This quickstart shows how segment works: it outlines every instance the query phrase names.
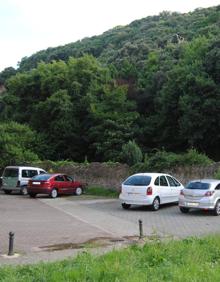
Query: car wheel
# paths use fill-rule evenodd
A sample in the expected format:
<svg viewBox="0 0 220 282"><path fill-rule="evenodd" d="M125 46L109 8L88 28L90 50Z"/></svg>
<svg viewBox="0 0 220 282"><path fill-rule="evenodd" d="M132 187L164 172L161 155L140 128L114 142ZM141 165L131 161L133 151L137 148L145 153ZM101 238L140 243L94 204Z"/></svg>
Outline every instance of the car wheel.
<svg viewBox="0 0 220 282"><path fill-rule="evenodd" d="M129 209L131 205L130 204L122 203L122 208L125 209Z"/></svg>
<svg viewBox="0 0 220 282"><path fill-rule="evenodd" d="M37 194L35 193L29 193L29 195L31 198L35 198Z"/></svg>
<svg viewBox="0 0 220 282"><path fill-rule="evenodd" d="M153 202L151 208L154 212L155 211L159 210L160 206L160 201L158 197L156 197Z"/></svg>
<svg viewBox="0 0 220 282"><path fill-rule="evenodd" d="M75 191L75 194L78 196L82 194L82 192L83 192L81 187L77 187Z"/></svg>
<svg viewBox="0 0 220 282"><path fill-rule="evenodd" d="M51 194L50 193L51 198L56 198L58 195L58 193L56 189L54 189L56 188L52 189Z"/></svg>
<svg viewBox="0 0 220 282"><path fill-rule="evenodd" d="M3 190L5 194L11 194L12 190Z"/></svg>
<svg viewBox="0 0 220 282"><path fill-rule="evenodd" d="M219 216L220 214L220 201L217 201L216 206L215 204L214 215Z"/></svg>
<svg viewBox="0 0 220 282"><path fill-rule="evenodd" d="M27 195L28 194L27 187L28 186L23 186L22 188L21 186L20 194L23 195Z"/></svg>
<svg viewBox="0 0 220 282"><path fill-rule="evenodd" d="M183 213L188 213L189 212L189 208L181 207L179 207L180 211Z"/></svg>

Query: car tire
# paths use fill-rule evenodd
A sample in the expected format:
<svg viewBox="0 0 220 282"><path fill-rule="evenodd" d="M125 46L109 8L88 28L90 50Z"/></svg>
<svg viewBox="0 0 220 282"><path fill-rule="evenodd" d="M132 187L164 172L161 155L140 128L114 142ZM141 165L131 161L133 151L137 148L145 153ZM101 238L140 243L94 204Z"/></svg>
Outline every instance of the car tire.
<svg viewBox="0 0 220 282"><path fill-rule="evenodd" d="M186 214L187 213L189 212L189 208L183 207L179 207L179 208L181 212Z"/></svg>
<svg viewBox="0 0 220 282"><path fill-rule="evenodd" d="M22 195L27 195L28 193L27 186L23 186L22 188L21 186L20 193Z"/></svg>
<svg viewBox="0 0 220 282"><path fill-rule="evenodd" d="M82 195L83 191L81 187L77 187L75 191L75 195L79 196Z"/></svg>
<svg viewBox="0 0 220 282"><path fill-rule="evenodd" d="M220 201L218 200L215 206L214 210L214 214L215 216L219 216L220 214Z"/></svg>
<svg viewBox="0 0 220 282"><path fill-rule="evenodd" d="M52 198L56 198L58 195L57 189L53 188L50 194L51 199Z"/></svg>
<svg viewBox="0 0 220 282"><path fill-rule="evenodd" d="M122 203L121 206L122 204L122 208L127 210L128 209L129 209L131 205L130 204Z"/></svg>
<svg viewBox="0 0 220 282"><path fill-rule="evenodd" d="M35 193L29 193L29 195L31 198L35 198L37 194Z"/></svg>
<svg viewBox="0 0 220 282"><path fill-rule="evenodd" d="M5 194L11 194L12 190L3 190Z"/></svg>
<svg viewBox="0 0 220 282"><path fill-rule="evenodd" d="M159 210L160 206L160 201L159 197L156 197L153 201L152 206L151 207L152 211L156 211Z"/></svg>

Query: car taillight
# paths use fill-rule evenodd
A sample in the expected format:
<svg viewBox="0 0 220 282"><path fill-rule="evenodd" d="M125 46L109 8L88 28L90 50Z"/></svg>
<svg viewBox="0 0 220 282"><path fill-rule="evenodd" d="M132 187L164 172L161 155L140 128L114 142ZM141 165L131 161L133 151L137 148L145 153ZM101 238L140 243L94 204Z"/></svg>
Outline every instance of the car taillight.
<svg viewBox="0 0 220 282"><path fill-rule="evenodd" d="M207 191L204 196L207 196L208 197L213 195L215 191Z"/></svg>
<svg viewBox="0 0 220 282"><path fill-rule="evenodd" d="M152 187L148 187L146 193L146 195L152 195L153 194L153 190Z"/></svg>
<svg viewBox="0 0 220 282"><path fill-rule="evenodd" d="M184 193L182 189L180 192L180 195L184 196Z"/></svg>
<svg viewBox="0 0 220 282"><path fill-rule="evenodd" d="M17 181L16 187L20 187L20 181Z"/></svg>

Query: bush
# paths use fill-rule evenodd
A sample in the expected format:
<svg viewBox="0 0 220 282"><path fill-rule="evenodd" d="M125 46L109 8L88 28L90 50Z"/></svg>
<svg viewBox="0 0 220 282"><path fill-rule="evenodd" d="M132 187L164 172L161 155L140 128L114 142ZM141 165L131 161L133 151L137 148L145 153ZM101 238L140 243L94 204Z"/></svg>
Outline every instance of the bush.
<svg viewBox="0 0 220 282"><path fill-rule="evenodd" d="M39 161L39 157L35 151L35 148L37 148L38 142L38 137L36 132L32 130L29 126L20 124L15 122L10 122L6 123L0 123L0 132L3 134L0 134L0 153L1 151L0 168L6 167L4 166L9 165L23 165L29 162Z"/></svg>
<svg viewBox="0 0 220 282"><path fill-rule="evenodd" d="M183 154L182 159L182 163L188 165L208 165L214 162L205 155L206 154L200 153L195 149L191 149L186 152L188 153Z"/></svg>
<svg viewBox="0 0 220 282"><path fill-rule="evenodd" d="M128 143L123 145L122 147L121 160L122 162L126 163L131 166L136 164L142 161L143 159L143 155L140 148L135 142L136 141L129 141Z"/></svg>
<svg viewBox="0 0 220 282"><path fill-rule="evenodd" d="M165 169L168 169L173 168L177 166L182 166L203 165L208 165L212 163L213 163L213 161L203 154L194 149L189 149L186 153L180 154L173 153L171 152L167 152L163 150L150 155L145 155L145 159L143 163L135 164L137 165L132 166L132 172L149 171L149 172L156 171L161 171Z"/></svg>

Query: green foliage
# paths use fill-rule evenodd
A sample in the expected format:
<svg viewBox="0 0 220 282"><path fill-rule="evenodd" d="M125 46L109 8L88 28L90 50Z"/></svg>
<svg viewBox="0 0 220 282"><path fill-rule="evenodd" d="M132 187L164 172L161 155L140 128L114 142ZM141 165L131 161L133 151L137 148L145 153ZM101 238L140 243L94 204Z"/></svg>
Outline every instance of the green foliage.
<svg viewBox="0 0 220 282"><path fill-rule="evenodd" d="M62 46L54 48L49 48L36 53L29 57L24 57L21 61L19 67L19 71L26 71L36 67L39 62L43 61L47 63L56 60L62 60L67 61L69 57L79 58L84 54L90 54L106 64L113 62L119 69L123 61L128 61L136 68L141 69L150 49L164 49L169 45L175 46L179 44L189 41L201 35L208 37L219 37L219 28L218 24L220 16L218 7L215 7L207 9L199 9L192 13L184 14L165 12L159 14L161 15L147 17L133 22L127 26L114 28L106 32L99 36L95 36ZM180 38L185 39L182 43Z"/></svg>
<svg viewBox="0 0 220 282"><path fill-rule="evenodd" d="M145 155L145 159L143 163L137 164L135 165L131 168L132 172L157 171L157 172L165 170L179 166L187 166L198 165L205 166L210 164L214 162L210 159L204 154L200 153L196 150L195 149L191 149L186 152L187 153L178 154L170 152L167 152L163 150L161 151L156 151L156 152L149 155Z"/></svg>
<svg viewBox="0 0 220 282"><path fill-rule="evenodd" d="M183 154L182 159L182 163L185 163L187 165L209 165L214 162L204 154L203 153L199 153L196 149L191 149L186 152L188 153Z"/></svg>
<svg viewBox="0 0 220 282"><path fill-rule="evenodd" d="M140 148L133 139L133 141L130 140L130 141L122 146L121 159L122 162L126 163L130 166L134 165L141 162L143 159L143 155Z"/></svg>
<svg viewBox="0 0 220 282"><path fill-rule="evenodd" d="M0 169L8 165L19 165L34 161L38 161L39 159L36 153L36 149L38 141L38 138L36 132L32 131L29 126L19 124L15 122L11 122L7 123L0 123L0 132L5 134L0 134L0 150L1 154L0 163Z"/></svg>
<svg viewBox="0 0 220 282"><path fill-rule="evenodd" d="M171 240L166 243L156 240L147 243L143 246L134 245L120 250L114 250L103 255L91 255L88 251L84 251L75 258L51 263L40 263L33 265L15 266L17 267L3 266L0 269L1 280L5 282L14 281L19 282L28 281L54 281L52 282L73 281L83 282L90 281L124 281L128 282L151 281L184 281L188 282L195 281L218 281L220 274L220 237L217 235L203 238L189 238L182 240Z"/></svg>
<svg viewBox="0 0 220 282"><path fill-rule="evenodd" d="M0 74L0 85L4 84L6 81L8 79L12 76L16 74L16 70L12 67L7 67L9 68L5 68Z"/></svg>
<svg viewBox="0 0 220 282"><path fill-rule="evenodd" d="M92 142L90 148L90 149L95 151L95 154L98 160L102 160L106 161L110 160L115 161L119 161L120 158L119 153L121 149L123 143L127 141L132 137L133 133L133 129L135 120L137 119L138 115L135 111L135 103L127 100L126 91L126 87L114 85L110 87L106 86L98 92L94 89L94 94L89 95L90 103L90 116L91 122L95 125L89 129L89 137Z"/></svg>

